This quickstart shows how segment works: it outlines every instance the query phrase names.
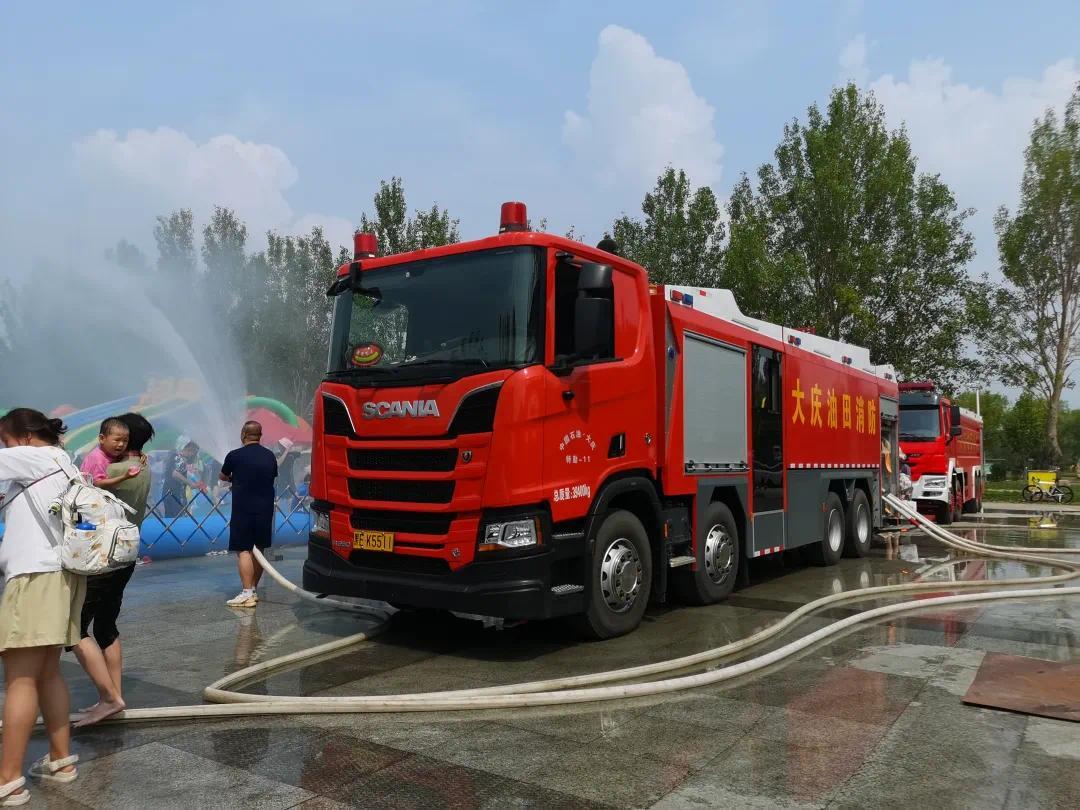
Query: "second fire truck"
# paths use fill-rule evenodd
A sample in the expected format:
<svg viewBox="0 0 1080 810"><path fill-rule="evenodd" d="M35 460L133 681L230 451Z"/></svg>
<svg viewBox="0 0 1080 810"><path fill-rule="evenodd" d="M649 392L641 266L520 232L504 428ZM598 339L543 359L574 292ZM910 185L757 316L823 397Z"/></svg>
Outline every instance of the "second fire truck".
<svg viewBox="0 0 1080 810"><path fill-rule="evenodd" d="M931 515L942 525L958 520L961 514L981 511L985 485L983 469L983 423L980 416L940 395L932 382L907 382L899 384L901 407L900 430L901 447L910 464L913 489L912 496L921 511Z"/></svg>
<svg viewBox="0 0 1080 810"><path fill-rule="evenodd" d="M864 555L882 518L881 488L894 489L899 395L892 367L872 364L867 350L745 316L728 290L649 285L646 270L611 251L528 229L524 204L504 204L498 236L377 259L373 236L357 234L354 261L342 266L331 292L335 302L329 372L316 397L311 488L312 529L303 580L307 590L384 600L393 604L518 619L573 616L589 635L604 638L627 633L640 623L649 599L662 600L672 591L693 604L714 603L728 596L750 559L802 548L823 565L835 564L843 554Z"/></svg>

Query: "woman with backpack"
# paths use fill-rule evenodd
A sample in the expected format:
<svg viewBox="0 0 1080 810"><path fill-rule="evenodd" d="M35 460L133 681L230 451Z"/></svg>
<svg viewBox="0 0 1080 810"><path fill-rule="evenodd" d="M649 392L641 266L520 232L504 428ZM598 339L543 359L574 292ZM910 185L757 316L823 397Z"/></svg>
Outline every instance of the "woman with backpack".
<svg viewBox="0 0 1080 810"><path fill-rule="evenodd" d="M0 645L6 689L3 708L2 751L0 755L0 806L17 806L31 800L21 769L30 737L40 709L49 741L49 753L30 767L29 775L51 782L69 782L75 780L77 756L70 755L69 692L58 666L62 647L77 644L80 638L80 612L85 593L85 577L62 569L59 550L62 538L61 519L50 512L50 505L66 491L73 465L60 443L66 429L62 422L30 408L15 408L0 419L0 491L6 490L0 511L6 529L0 547L0 566L6 583L0 602Z"/></svg>

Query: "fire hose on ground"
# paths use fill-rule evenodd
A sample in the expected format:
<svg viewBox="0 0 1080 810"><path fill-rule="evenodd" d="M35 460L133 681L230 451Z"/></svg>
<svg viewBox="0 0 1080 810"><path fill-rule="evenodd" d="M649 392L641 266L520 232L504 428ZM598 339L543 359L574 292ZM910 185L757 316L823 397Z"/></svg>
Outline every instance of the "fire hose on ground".
<svg viewBox="0 0 1080 810"><path fill-rule="evenodd" d="M483 688L393 695L336 696L332 697L254 695L236 691L241 685L264 679L273 672L334 657L373 638L387 627L388 616L375 608L320 597L302 590L282 576L256 551L260 562L274 581L307 602L371 615L382 620L373 629L246 667L211 684L204 691L205 705L130 709L102 722L137 722L262 715L450 711L517 708L599 702L660 695L728 681L772 666L855 626L875 622L881 618L927 608L964 606L1009 599L1057 598L1080 595L1080 586L1063 586L1080 578L1080 563L1048 556L1080 553L1080 548L1034 548L985 545L964 539L925 519L910 503L885 494L884 502L899 516L920 526L926 533L949 548L979 557L1036 564L1063 571L1057 574L997 581L921 582L863 588L822 597L805 604L782 619L745 638L709 650L665 661L603 672ZM816 611L853 602L943 590L984 591L910 600L871 608L839 620L761 655L729 665L693 674L670 675L748 651L779 636ZM652 680L641 679L664 675L669 677Z"/></svg>

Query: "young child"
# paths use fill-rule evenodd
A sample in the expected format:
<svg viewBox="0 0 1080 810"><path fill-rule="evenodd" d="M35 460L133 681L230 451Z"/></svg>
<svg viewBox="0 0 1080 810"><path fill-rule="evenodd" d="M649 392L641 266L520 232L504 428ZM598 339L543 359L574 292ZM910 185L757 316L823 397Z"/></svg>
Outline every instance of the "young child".
<svg viewBox="0 0 1080 810"><path fill-rule="evenodd" d="M109 478L107 470L109 464L125 459L129 438L129 428L120 418L110 417L103 421L100 428L98 447L91 451L82 462L81 471L88 476L94 486L110 489L123 482L138 475L141 469L141 464L133 464L120 475Z"/></svg>

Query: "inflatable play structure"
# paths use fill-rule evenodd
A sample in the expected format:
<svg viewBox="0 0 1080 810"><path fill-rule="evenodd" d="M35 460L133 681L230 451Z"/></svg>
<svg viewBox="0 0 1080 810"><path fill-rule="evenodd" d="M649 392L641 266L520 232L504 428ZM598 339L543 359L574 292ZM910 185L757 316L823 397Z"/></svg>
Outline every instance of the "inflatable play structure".
<svg viewBox="0 0 1080 810"><path fill-rule="evenodd" d="M196 483L184 493L183 503L169 502L162 489L163 467L175 452L177 439L188 432L187 426L200 417L198 388L193 382L181 381L154 381L145 392L80 409L66 404L51 409L50 416L63 418L68 427L64 447L78 460L95 447L101 421L109 416L131 411L141 413L155 425L156 437L146 449L153 479L149 512L141 528L143 553L152 559L200 555L227 549L231 502L228 491L216 485L218 464L207 457L197 465L204 473L205 490ZM306 543L309 519L307 514L305 472L310 467L311 426L284 403L268 397L249 395L246 399L246 418L259 421L264 427L263 444L278 452L282 438L292 445L289 463L283 465L277 488L275 544ZM8 409L0 405L0 416ZM0 538L4 528L0 521Z"/></svg>

